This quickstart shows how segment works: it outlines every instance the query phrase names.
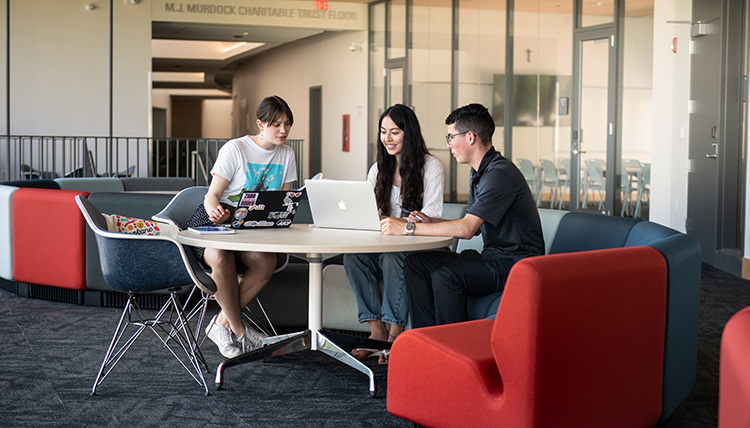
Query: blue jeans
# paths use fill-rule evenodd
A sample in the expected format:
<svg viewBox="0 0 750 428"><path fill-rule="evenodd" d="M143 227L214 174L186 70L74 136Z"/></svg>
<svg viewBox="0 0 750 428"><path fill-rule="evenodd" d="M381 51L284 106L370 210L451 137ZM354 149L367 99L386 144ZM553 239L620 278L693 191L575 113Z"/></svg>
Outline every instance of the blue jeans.
<svg viewBox="0 0 750 428"><path fill-rule="evenodd" d="M345 254L343 260L347 276L357 301L359 322L363 322L380 319L387 323L402 326L406 324L407 320L409 304L404 282L404 261L409 252L395 252L391 253ZM380 292L378 280L383 279L384 287L382 299Z"/></svg>

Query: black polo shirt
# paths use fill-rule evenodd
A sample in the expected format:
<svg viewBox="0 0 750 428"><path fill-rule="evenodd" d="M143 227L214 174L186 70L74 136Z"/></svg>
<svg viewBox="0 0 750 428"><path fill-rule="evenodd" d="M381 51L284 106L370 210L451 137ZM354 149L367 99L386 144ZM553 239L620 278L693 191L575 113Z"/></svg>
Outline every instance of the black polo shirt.
<svg viewBox="0 0 750 428"><path fill-rule="evenodd" d="M472 168L467 213L481 218L484 222L480 229L484 242L483 257L503 256L510 255L522 257L544 254L544 243L540 219L535 200L523 175L513 163L491 147L482 159L478 171Z"/></svg>

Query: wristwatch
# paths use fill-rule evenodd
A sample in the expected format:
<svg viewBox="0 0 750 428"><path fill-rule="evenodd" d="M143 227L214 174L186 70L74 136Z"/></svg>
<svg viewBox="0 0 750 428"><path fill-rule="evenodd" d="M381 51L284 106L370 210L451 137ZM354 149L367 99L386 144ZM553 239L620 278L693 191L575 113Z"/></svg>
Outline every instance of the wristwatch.
<svg viewBox="0 0 750 428"><path fill-rule="evenodd" d="M411 222L408 222L405 227L405 232L406 230L407 235L413 235L415 228L415 223Z"/></svg>

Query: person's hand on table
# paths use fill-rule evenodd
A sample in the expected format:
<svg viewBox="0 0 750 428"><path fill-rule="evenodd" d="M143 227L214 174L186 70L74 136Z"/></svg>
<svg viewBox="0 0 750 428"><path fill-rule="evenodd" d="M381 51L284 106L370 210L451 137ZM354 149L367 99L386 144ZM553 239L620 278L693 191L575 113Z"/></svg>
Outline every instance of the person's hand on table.
<svg viewBox="0 0 750 428"><path fill-rule="evenodd" d="M224 209L221 205L217 205L214 209L207 213L210 220L214 223L224 223L228 219L230 215L230 210Z"/></svg>
<svg viewBox="0 0 750 428"><path fill-rule="evenodd" d="M380 221L381 228L381 232L386 235L407 235L405 228L407 223L407 219L402 219L390 217L385 217Z"/></svg>

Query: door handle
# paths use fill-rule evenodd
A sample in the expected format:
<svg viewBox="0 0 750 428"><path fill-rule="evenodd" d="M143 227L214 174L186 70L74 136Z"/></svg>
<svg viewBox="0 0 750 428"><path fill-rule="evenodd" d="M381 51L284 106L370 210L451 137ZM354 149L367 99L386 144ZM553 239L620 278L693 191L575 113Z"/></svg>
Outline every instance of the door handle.
<svg viewBox="0 0 750 428"><path fill-rule="evenodd" d="M715 159L716 159L718 154L718 144L716 143L712 143L713 151L713 153L708 153L704 155L708 158Z"/></svg>
<svg viewBox="0 0 750 428"><path fill-rule="evenodd" d="M584 129L580 128L576 131L573 131L573 135L574 143L573 141L574 148L572 151L572 155L577 155L586 153L586 152L582 150L578 150L583 141L583 130Z"/></svg>

